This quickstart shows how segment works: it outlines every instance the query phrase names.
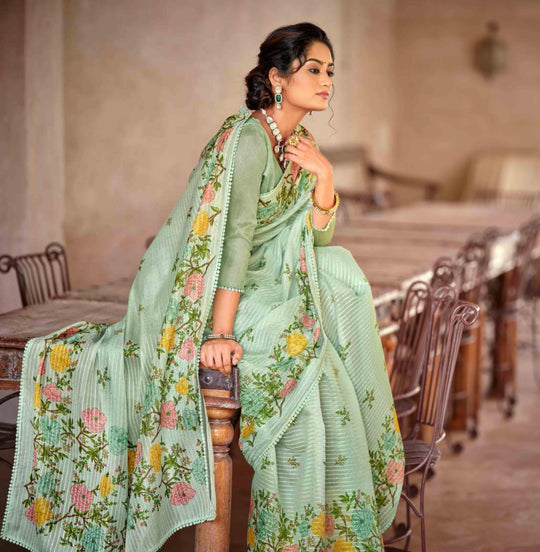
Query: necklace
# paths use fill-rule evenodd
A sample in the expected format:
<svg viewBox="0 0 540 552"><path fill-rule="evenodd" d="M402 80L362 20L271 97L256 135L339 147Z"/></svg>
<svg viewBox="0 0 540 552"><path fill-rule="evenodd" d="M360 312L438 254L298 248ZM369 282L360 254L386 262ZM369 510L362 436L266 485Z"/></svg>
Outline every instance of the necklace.
<svg viewBox="0 0 540 552"><path fill-rule="evenodd" d="M275 137L277 142L273 149L275 153L279 153L279 161L283 163L284 157L285 145L285 141L282 137L281 133L274 119L268 114L264 108L260 108L260 110L264 115L266 121ZM286 163L289 160L285 160Z"/></svg>

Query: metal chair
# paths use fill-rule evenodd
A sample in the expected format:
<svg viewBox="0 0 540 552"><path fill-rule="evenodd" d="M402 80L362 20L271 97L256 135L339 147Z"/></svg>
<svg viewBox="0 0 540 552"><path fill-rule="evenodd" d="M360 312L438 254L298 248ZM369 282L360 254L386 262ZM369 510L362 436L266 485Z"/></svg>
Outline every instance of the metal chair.
<svg viewBox="0 0 540 552"><path fill-rule="evenodd" d="M385 541L386 546L404 540L407 551L412 532L410 520L410 510L420 519L421 531L422 552L426 551L425 529L424 492L428 469L440 459L440 452L436 445L444 439L445 435L443 424L463 329L475 323L478 317L479 308L476 304L459 300L455 289L449 286L442 286L432 292L428 337L422 370L421 387L415 425L403 440L405 452L405 477L401 497L406 502L406 521L404 531ZM422 476L419 497L419 507L416 506L409 495L409 476L418 471ZM429 430L432 436L426 440L418 438L420 432L423 438ZM398 549L384 546L387 551Z"/></svg>
<svg viewBox="0 0 540 552"><path fill-rule="evenodd" d="M419 280L411 283L407 291L398 320L399 326L397 334L397 344L395 349L390 378L390 383L395 404L397 417L401 428L404 424L404 420L416 411L416 402L415 397L420 393L420 380L423 356L425 352L425 343L427 335L431 296L429 284Z"/></svg>
<svg viewBox="0 0 540 552"><path fill-rule="evenodd" d="M34 304L43 303L66 292L71 289L66 255L64 247L59 242L50 242L43 253L34 253L13 257L9 255L1 255L0 260L0 272L8 273L11 269L15 269L21 300L24 307Z"/></svg>
<svg viewBox="0 0 540 552"><path fill-rule="evenodd" d="M71 288L67 263L67 258L64 247L59 242L51 242L46 247L44 252L29 254L13 257L9 255L0 255L0 273L8 273L11 269L15 270L20 295L23 307L35 304L43 303L70 290ZM0 422L0 450L12 449L15 445L16 424L4 422ZM19 396L19 390L0 399L0 405ZM0 460L11 466L11 462L0 456Z"/></svg>

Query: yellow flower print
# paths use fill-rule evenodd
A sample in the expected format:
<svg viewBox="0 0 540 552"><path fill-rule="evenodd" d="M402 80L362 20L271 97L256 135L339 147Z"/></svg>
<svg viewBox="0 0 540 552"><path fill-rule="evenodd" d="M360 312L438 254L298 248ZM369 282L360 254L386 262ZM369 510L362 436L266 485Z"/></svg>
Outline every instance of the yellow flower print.
<svg viewBox="0 0 540 552"><path fill-rule="evenodd" d="M337 541L336 541L332 550L332 552L354 552L355 549L352 543L347 540L342 539L342 537L339 537Z"/></svg>
<svg viewBox="0 0 540 552"><path fill-rule="evenodd" d="M189 390L189 385L188 381L186 377L182 377L175 385L175 389L179 395L184 395L188 394Z"/></svg>
<svg viewBox="0 0 540 552"><path fill-rule="evenodd" d="M162 453L160 444L156 443L149 449L149 461L151 466L155 471L159 471L161 466L161 455Z"/></svg>
<svg viewBox="0 0 540 552"><path fill-rule="evenodd" d="M136 451L132 449L128 450L128 473L132 473L134 468L134 464L136 452Z"/></svg>
<svg viewBox="0 0 540 552"><path fill-rule="evenodd" d="M53 370L63 373L67 367L71 364L70 351L65 345L61 344L57 344L52 348L50 356L50 363Z"/></svg>
<svg viewBox="0 0 540 552"><path fill-rule="evenodd" d="M174 346L175 332L175 327L171 325L164 329L160 342L161 347L168 351Z"/></svg>
<svg viewBox="0 0 540 552"><path fill-rule="evenodd" d="M255 542L255 534L253 526L248 529L247 536L247 542L250 547L253 547Z"/></svg>
<svg viewBox="0 0 540 552"><path fill-rule="evenodd" d="M394 410L394 427L397 433L400 433L399 421L398 420L397 414L395 408Z"/></svg>
<svg viewBox="0 0 540 552"><path fill-rule="evenodd" d="M292 356L296 356L303 352L306 347L307 343L307 338L302 333L294 332L288 336L286 340L287 346L287 353Z"/></svg>
<svg viewBox="0 0 540 552"><path fill-rule="evenodd" d="M313 519L311 527L313 534L321 538L325 538L325 513L323 512L317 516Z"/></svg>
<svg viewBox="0 0 540 552"><path fill-rule="evenodd" d="M309 210L306 214L305 223L309 230L312 230L310 219L310 212Z"/></svg>
<svg viewBox="0 0 540 552"><path fill-rule="evenodd" d="M34 404L35 408L39 408L41 404L40 401L40 384L39 382L35 384L34 393Z"/></svg>
<svg viewBox="0 0 540 552"><path fill-rule="evenodd" d="M100 482L99 487L100 496L105 497L113 490L114 486L114 485L111 478L107 475L103 475ZM128 453L131 452L135 452L133 451L128 451Z"/></svg>
<svg viewBox="0 0 540 552"><path fill-rule="evenodd" d="M34 521L36 525L41 526L47 521L53 517L53 514L50 508L50 503L43 498L36 498L34 502Z"/></svg>
<svg viewBox="0 0 540 552"><path fill-rule="evenodd" d="M254 429L254 420L253 420L248 424L243 424L241 432L241 437L245 439L246 438L253 433Z"/></svg>
<svg viewBox="0 0 540 552"><path fill-rule="evenodd" d="M206 233L209 224L208 213L205 211L200 211L194 220L192 227L193 233L202 236Z"/></svg>

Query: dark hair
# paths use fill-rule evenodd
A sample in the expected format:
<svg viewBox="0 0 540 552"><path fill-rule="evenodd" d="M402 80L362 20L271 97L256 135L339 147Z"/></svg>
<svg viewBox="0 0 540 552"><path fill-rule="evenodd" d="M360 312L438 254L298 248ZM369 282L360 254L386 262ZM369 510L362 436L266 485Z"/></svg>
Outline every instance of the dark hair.
<svg viewBox="0 0 540 552"><path fill-rule="evenodd" d="M245 78L247 88L246 101L246 106L253 110L270 107L275 102L272 88L268 73L272 67L276 67L280 75L285 78L297 71L304 65L306 57L306 50L315 42L322 42L328 47L334 60L333 47L325 32L319 27L309 22L304 22L280 27L270 33L261 45L258 57L258 65L251 70ZM300 59L300 66L295 70L291 69L294 59Z"/></svg>

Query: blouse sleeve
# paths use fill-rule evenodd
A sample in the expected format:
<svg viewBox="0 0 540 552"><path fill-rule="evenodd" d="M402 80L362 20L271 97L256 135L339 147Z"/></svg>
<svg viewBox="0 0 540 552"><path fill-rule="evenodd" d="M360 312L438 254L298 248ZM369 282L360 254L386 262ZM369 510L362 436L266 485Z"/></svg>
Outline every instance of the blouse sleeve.
<svg viewBox="0 0 540 552"><path fill-rule="evenodd" d="M267 160L267 153L266 146L259 133L251 125L246 125L243 129L238 143L235 160L235 167L231 186L230 197L223 247L220 272L217 287L236 291L243 292L248 263L251 255L253 235L256 225L256 216L262 178Z"/></svg>
<svg viewBox="0 0 540 552"><path fill-rule="evenodd" d="M313 231L314 241L314 246L325 246L329 244L333 236L334 231L335 223L336 212L334 212L328 221L325 227L321 228L318 228L313 225L312 216L312 212L310 208L310 213L309 215L310 219L311 227Z"/></svg>

